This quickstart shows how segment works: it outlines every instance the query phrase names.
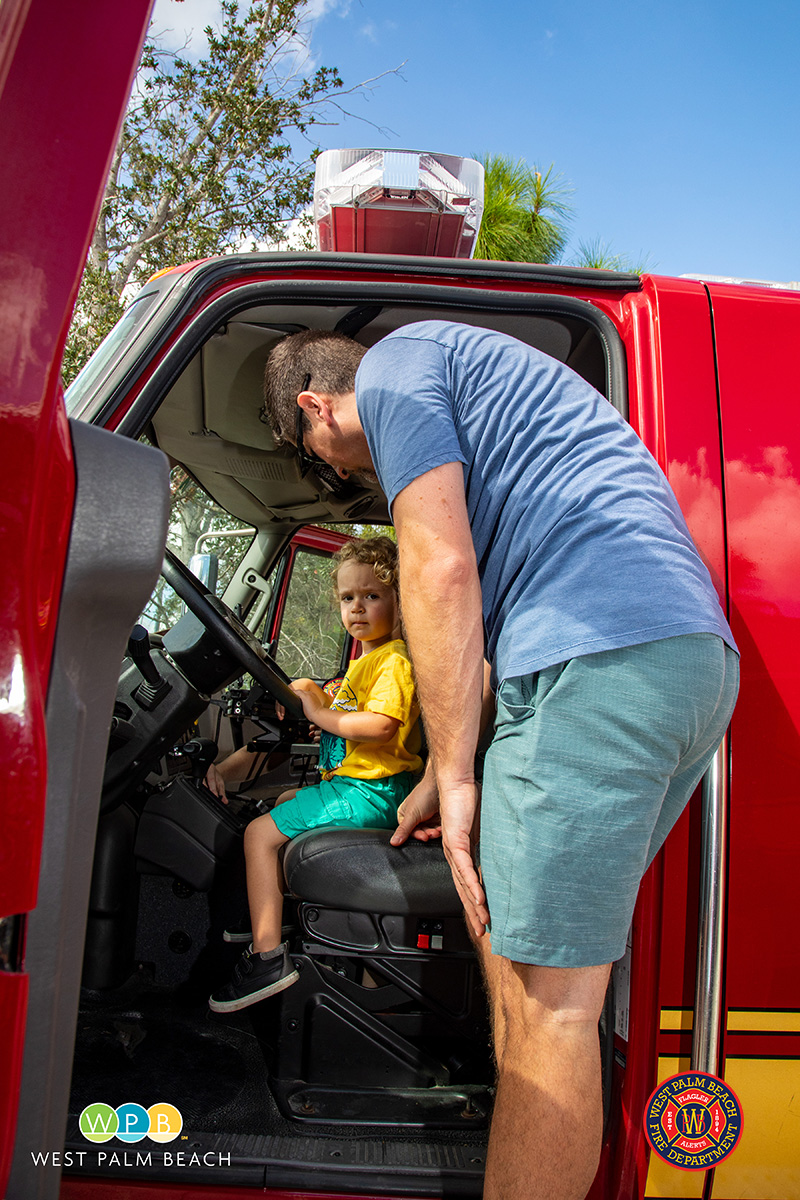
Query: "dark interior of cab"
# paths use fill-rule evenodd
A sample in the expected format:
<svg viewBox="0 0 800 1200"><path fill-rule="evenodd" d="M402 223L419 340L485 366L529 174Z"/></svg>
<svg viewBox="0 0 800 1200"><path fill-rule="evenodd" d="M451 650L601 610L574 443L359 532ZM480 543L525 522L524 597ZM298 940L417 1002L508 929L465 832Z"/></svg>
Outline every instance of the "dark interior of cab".
<svg viewBox="0 0 800 1200"><path fill-rule="evenodd" d="M439 842L414 841L391 848L387 832L329 829L299 836L285 850L285 934L301 979L286 992L238 1013L210 1013L206 998L229 977L241 947L222 936L247 913L241 836L248 821L267 809L282 788L314 777L306 732L300 719L286 721L272 747L274 765L249 795L246 788L225 808L202 787L208 748L183 750L213 698L247 674L258 691L264 727L275 732L274 701L298 710L286 678L247 625L254 594L245 585L225 598L238 606L236 614L210 594L177 560L165 562L165 574L188 610L153 646L131 646L123 663L108 746L92 874L66 1147L86 1149L77 1121L86 1105L170 1102L183 1114L183 1138L162 1149L195 1153L180 1182L411 1196L479 1196L494 1083L487 1014L477 963ZM276 339L298 328L341 328L368 345L412 320L448 319L496 327L565 361L619 405L625 384L612 367L604 330L590 316L546 297L512 303L500 294L497 309L380 299L365 302L259 301L202 325L176 349L169 385L127 432L144 436L196 479L223 509L258 530L279 529L284 543L304 524L387 521L384 497L351 484L335 495L311 474L302 478L291 449L277 449L259 414L264 361ZM168 1179L159 1146L137 1178ZM273 540L259 571L268 575L281 549Z"/></svg>

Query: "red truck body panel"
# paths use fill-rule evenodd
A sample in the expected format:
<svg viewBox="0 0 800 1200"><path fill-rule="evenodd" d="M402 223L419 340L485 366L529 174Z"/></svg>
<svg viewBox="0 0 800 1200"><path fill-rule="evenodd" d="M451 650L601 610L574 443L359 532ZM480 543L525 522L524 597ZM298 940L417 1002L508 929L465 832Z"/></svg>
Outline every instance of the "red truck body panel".
<svg viewBox="0 0 800 1200"><path fill-rule="evenodd" d="M725 923L724 1018L719 1071L743 1101L745 1135L735 1154L707 1182L701 1173L688 1177L648 1160L642 1126L644 1103L656 1080L686 1066L691 1047L699 893L698 804L693 802L643 883L634 923L627 1037L617 1037L617 1097L593 1200L675 1195L800 1198L800 1134L794 1097L800 1086L800 970L793 927L795 867L800 859L800 650L796 633L800 604L800 394L792 354L800 339L800 297L787 291L645 276L641 289L594 287L588 272L573 284L498 276L412 271L400 260L389 276L394 282L576 297L594 305L614 323L626 351L631 423L665 470L711 574L743 655L742 694L733 722ZM47 765L44 710L75 488L71 448L58 374L63 343L103 185L146 27L150 0L111 5L105 0L86 0L78 6L7 0L0 16L0 155L8 181L0 200L0 261L4 338L0 361L4 474L1 523L6 600L0 614L0 814L0 917L13 920L36 906ZM13 1149L28 983L24 970L24 921L17 920L13 953L0 972L0 1188L3 1192ZM66 1200L129 1200L163 1196L226 1200L246 1189L69 1177L61 1185ZM254 262L251 276L217 273L106 421L116 429L166 350L200 309L270 272ZM370 284L379 276L375 264L342 271L322 260L291 267L292 282L339 279ZM319 1193L254 1190L278 1200Z"/></svg>

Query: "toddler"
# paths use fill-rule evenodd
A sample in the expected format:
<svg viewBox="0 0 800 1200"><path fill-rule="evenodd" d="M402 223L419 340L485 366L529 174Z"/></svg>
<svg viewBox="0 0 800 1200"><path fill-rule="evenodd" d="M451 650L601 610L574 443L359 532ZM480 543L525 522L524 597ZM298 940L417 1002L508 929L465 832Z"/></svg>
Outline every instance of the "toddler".
<svg viewBox="0 0 800 1200"><path fill-rule="evenodd" d="M398 807L413 788L416 773L421 769L419 711L409 658L401 633L398 596L397 547L388 537L351 540L335 555L335 588L345 629L361 643L361 656L352 661L333 700L311 679L297 679L291 685L301 699L306 718L320 729L320 784L283 793L271 812L248 824L244 838L252 943L235 968L233 980L209 998L210 1009L223 1013L247 1007L292 985L299 978L281 936L284 883L279 853L284 844L306 830L330 826L395 829Z"/></svg>

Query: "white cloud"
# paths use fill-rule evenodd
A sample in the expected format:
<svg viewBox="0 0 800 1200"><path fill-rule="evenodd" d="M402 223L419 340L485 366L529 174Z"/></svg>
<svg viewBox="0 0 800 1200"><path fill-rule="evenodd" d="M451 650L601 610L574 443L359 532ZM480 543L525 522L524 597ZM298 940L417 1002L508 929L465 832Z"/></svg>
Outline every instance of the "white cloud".
<svg viewBox="0 0 800 1200"><path fill-rule="evenodd" d="M205 52L208 45L203 31L207 26L217 24L220 15L219 0L156 0L152 17L152 30L158 37L162 45L171 50L185 49L188 53L201 57Z"/></svg>
<svg viewBox="0 0 800 1200"><path fill-rule="evenodd" d="M218 26L221 22L219 0L156 0L152 18L152 28L162 45L168 50L183 50L193 57L200 57L208 50L204 31L207 26ZM348 15L353 0L305 0L304 17L313 22L331 13L343 18ZM246 11L247 0L241 0L240 11Z"/></svg>
<svg viewBox="0 0 800 1200"><path fill-rule="evenodd" d="M306 5L306 13L313 21L330 13L334 13L338 16L345 17L349 14L352 0L307 0Z"/></svg>

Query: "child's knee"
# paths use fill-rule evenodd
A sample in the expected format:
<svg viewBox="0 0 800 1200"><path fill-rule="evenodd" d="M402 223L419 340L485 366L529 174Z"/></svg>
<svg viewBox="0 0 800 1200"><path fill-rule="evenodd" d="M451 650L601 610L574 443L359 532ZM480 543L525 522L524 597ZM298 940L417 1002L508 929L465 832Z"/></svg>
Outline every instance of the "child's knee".
<svg viewBox="0 0 800 1200"><path fill-rule="evenodd" d="M256 818L247 825L244 835L244 844L245 854L260 853L273 844L279 844L281 836L270 814L265 814Z"/></svg>

